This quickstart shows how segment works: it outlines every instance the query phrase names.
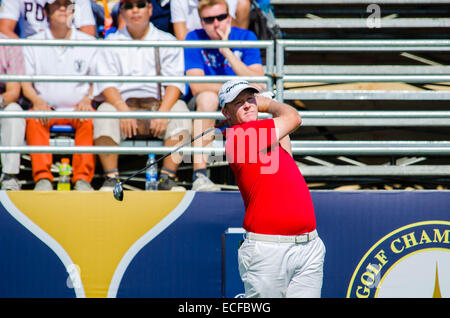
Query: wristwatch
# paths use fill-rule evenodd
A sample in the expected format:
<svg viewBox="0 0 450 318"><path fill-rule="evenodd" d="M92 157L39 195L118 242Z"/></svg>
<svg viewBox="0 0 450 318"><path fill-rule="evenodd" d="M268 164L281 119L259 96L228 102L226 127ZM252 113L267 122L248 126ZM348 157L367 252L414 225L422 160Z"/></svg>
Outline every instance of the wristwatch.
<svg viewBox="0 0 450 318"><path fill-rule="evenodd" d="M0 94L0 110L3 110L6 105L5 104L4 98L3 95Z"/></svg>

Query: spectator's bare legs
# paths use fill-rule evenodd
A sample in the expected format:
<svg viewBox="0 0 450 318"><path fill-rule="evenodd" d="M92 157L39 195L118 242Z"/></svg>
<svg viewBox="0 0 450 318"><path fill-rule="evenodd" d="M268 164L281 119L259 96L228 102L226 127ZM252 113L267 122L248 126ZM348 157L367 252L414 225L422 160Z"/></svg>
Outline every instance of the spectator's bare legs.
<svg viewBox="0 0 450 318"><path fill-rule="evenodd" d="M244 29L248 29L250 21L250 15L251 5L250 0L238 0L238 2L236 10L236 19L233 19L232 24L233 26Z"/></svg>
<svg viewBox="0 0 450 318"><path fill-rule="evenodd" d="M163 161L162 169L171 177L176 177L176 172L179 166L183 159L183 154L179 152L166 157ZM184 133L180 133L179 135L164 140L164 146L169 147L175 147L187 142L190 138L188 132Z"/></svg>
<svg viewBox="0 0 450 318"><path fill-rule="evenodd" d="M220 191L220 188L208 179L206 170L207 166L208 154L194 154L193 157L193 185L192 190L197 191ZM203 91L196 96L196 110L200 112L213 112L218 110L219 101L217 93L212 91ZM214 127L215 121L214 119L193 120L193 136L197 136L207 129ZM214 138L214 132L211 132L193 142L193 147L205 147L210 146Z"/></svg>
<svg viewBox="0 0 450 318"><path fill-rule="evenodd" d="M118 154L98 154L99 158L106 176L109 177L117 177L118 175ZM104 136L102 136L94 140L94 144L97 146L118 146L110 137Z"/></svg>
<svg viewBox="0 0 450 318"><path fill-rule="evenodd" d="M211 91L205 91L198 94L196 100L196 110L199 112L212 112L217 111L219 102L218 97L216 93ZM193 137L197 136L207 129L213 127L215 122L215 119L204 119L200 120L198 119L193 121ZM207 163L208 154L193 154L193 163L194 171L202 169L206 169ZM193 142L194 147L204 147L210 145L214 137L214 133L210 133L201 138L198 139Z"/></svg>

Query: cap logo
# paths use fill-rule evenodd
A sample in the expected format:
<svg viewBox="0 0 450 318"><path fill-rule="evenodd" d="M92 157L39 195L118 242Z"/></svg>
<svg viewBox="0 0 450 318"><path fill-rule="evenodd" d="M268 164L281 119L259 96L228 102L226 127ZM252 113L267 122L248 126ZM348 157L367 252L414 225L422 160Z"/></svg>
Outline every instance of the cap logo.
<svg viewBox="0 0 450 318"><path fill-rule="evenodd" d="M248 83L244 81L239 82L235 83L229 87L226 88L225 93L229 93L233 88L239 85L247 85Z"/></svg>

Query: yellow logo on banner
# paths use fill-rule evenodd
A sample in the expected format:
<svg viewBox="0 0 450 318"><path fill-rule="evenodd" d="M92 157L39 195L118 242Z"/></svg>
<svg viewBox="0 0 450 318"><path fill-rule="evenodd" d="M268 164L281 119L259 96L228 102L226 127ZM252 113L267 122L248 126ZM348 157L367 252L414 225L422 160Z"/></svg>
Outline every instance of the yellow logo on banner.
<svg viewBox="0 0 450 318"><path fill-rule="evenodd" d="M364 255L353 274L347 292L347 297L366 298L385 298L402 297L423 298L430 297L437 298L450 296L450 222L437 220L414 223L395 230L381 239Z"/></svg>
<svg viewBox="0 0 450 318"><path fill-rule="evenodd" d="M115 200L110 192L44 192L22 191L7 193L13 205L21 212L14 212L18 215L22 212L30 220L58 243L71 259L64 264L72 278L71 271L75 271L74 277L80 277L83 291L80 296L91 297L115 297L120 280L126 267L142 246L162 231L182 214L193 198L194 194L190 192L150 192L126 191L126 200L120 202ZM27 225L22 222L26 227L33 227L31 223ZM45 238L45 234L41 234L39 239ZM47 244L53 249L52 244Z"/></svg>

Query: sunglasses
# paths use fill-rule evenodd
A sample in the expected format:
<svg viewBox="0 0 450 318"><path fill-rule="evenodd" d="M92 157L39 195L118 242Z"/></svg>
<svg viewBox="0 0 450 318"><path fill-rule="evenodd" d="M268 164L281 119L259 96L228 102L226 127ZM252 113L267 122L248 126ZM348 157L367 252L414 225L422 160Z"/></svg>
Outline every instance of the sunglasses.
<svg viewBox="0 0 450 318"><path fill-rule="evenodd" d="M227 13L216 16L208 17L203 17L201 18L204 23L206 24L210 24L214 23L215 19L219 20L217 21L222 21L226 19L228 17L228 13Z"/></svg>
<svg viewBox="0 0 450 318"><path fill-rule="evenodd" d="M145 8L148 4L148 2L146 1L139 1L141 2L133 3L125 2L122 6L123 9L126 10L130 10L136 7L139 9L141 9Z"/></svg>

